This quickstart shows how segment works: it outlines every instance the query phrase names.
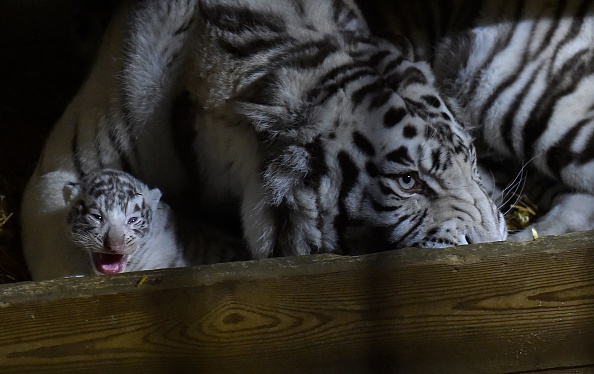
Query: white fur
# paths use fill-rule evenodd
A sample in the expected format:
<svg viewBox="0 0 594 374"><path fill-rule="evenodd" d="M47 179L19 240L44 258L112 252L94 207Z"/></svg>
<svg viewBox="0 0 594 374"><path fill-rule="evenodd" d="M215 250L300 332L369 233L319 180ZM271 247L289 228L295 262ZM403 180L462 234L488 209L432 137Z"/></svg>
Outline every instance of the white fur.
<svg viewBox="0 0 594 374"><path fill-rule="evenodd" d="M67 218L70 208L66 203L63 188L67 184L77 180L77 176L73 173L62 171L55 171L44 175L29 183L25 192L25 196L21 209L21 215L27 219L21 220L23 248L28 249L23 252L31 275L34 280L43 280L66 276L85 275L93 274L93 270L90 255L76 248L70 239L66 227Z"/></svg>
<svg viewBox="0 0 594 374"><path fill-rule="evenodd" d="M594 59L594 4L576 1L560 2L526 1L520 10L520 19L516 22L517 4L498 0L485 1L479 18L471 22L477 25L467 31L471 41L468 59L457 57L460 66L452 66L450 51L466 41L455 37L448 38L438 50L435 64L457 73L453 80L459 96L466 104L465 109L480 128L480 136L489 150L508 160L512 164L528 164L529 178L541 175L556 179L565 187L566 192L554 200L549 212L533 224L540 235L559 234L579 230L594 229L594 205L591 198L594 193L594 162L579 162L576 155L592 146L590 135L594 133L594 120L592 109L594 102L594 82L591 66ZM575 159L556 173L549 166L547 152L578 124L584 125L568 148L569 155L554 151L553 157ZM530 155L525 154L524 131L528 123L541 113L551 109L548 123L540 120L535 123L545 129L530 150ZM512 125L509 134L501 134L507 113L516 102L520 102L511 116ZM528 240L532 238L531 226L510 238L516 240ZM509 83L499 94L494 102L487 102L501 83L509 79ZM543 104L541 98L550 93L558 95L554 101ZM585 17L574 17L578 7L587 6ZM556 24L555 14L557 6L562 6L563 13ZM510 34L511 39L504 49L495 50ZM511 138L511 148L506 145L504 136ZM477 81L477 88L473 93L469 90ZM530 198L531 192L527 186L525 192ZM578 79L577 84L569 84L572 79ZM550 207L546 204L540 208L545 211Z"/></svg>
<svg viewBox="0 0 594 374"><path fill-rule="evenodd" d="M270 64L274 51L268 51L238 61L219 47L226 35L208 24L211 20L200 18L199 23L199 36L196 42L192 67L187 74L188 87L195 101L204 110L196 125L198 136L196 146L202 168L201 172L211 196L220 196L221 191L233 193L240 200L244 234L255 257L269 257L278 236L284 236L290 254L308 254L312 247L338 251L332 218L338 214L338 195L342 176L334 159L341 150L347 149L361 170L365 169L365 159L352 150L352 130L364 131L378 150L394 148L398 134L381 130L382 117L374 118L369 113L355 112L347 97L353 93L340 90L327 102L315 109L298 107L304 102L303 96L324 73L350 60L349 47L337 36L336 41L343 44L344 51L330 55L317 70L275 69ZM333 27L331 3L305 0L298 2L241 0L233 5L268 12L282 19L290 35L299 40L319 40L327 35L336 36L345 31ZM481 226L469 234L468 241L502 240L505 236L500 217L485 193L475 186L465 203L476 205L472 223L451 223L456 231L467 231L471 225ZM345 127L337 132L337 143L325 143L330 172L317 191L309 189L301 184L307 173L308 154L299 146L329 133L334 123L341 123ZM361 179L346 204L353 217L360 215L374 224L386 225L394 218L381 217L362 206L362 197L373 182ZM269 105L242 103L246 95L267 74L273 74L276 84L269 94L274 97ZM263 159L271 157L257 135L286 143L284 150L261 170ZM291 118L303 113L308 117L293 128L280 128L274 117ZM286 225L279 231L275 208L283 203L290 208L285 213ZM398 68L415 67L424 72L430 84L433 78L427 64L403 62ZM361 21L344 26L348 31L368 36L365 24ZM412 85L405 95L415 99L426 93L421 85ZM209 0L200 3L207 7L217 4L229 4L229 1ZM305 15L293 14L296 2L303 5ZM443 200L457 199L455 194L440 190ZM477 182L465 175L462 183L472 188ZM444 214L430 220L435 223L439 218L452 219L451 214ZM358 84L372 83L373 78L362 77ZM456 238L452 242L466 244L467 237ZM423 159L426 155L418 154L415 159ZM403 225L401 234L407 232L407 226ZM253 37L248 30L245 40ZM313 25L317 31L302 26ZM362 128L373 128L377 133ZM237 100L239 105L230 105Z"/></svg>

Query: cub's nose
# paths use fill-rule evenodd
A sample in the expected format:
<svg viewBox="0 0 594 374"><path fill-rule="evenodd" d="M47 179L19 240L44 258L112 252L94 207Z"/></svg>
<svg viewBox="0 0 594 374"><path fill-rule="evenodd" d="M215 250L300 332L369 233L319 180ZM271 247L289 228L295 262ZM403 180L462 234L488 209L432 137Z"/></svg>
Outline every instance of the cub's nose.
<svg viewBox="0 0 594 374"><path fill-rule="evenodd" d="M104 241L103 244L104 249L110 252L118 252L122 250L124 246L124 239L123 237L119 238L113 238L109 236L107 236Z"/></svg>

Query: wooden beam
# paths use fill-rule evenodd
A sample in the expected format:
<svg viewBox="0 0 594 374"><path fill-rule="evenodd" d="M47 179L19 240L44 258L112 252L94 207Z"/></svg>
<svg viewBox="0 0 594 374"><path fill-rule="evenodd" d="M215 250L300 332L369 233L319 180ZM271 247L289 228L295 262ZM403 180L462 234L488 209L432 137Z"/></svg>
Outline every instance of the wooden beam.
<svg viewBox="0 0 594 374"><path fill-rule="evenodd" d="M406 249L358 257L318 256L284 258L127 274L0 286L0 373L132 372L143 373L267 373L448 372L457 373L594 372L594 232L539 239L528 243L493 243L440 250Z"/></svg>

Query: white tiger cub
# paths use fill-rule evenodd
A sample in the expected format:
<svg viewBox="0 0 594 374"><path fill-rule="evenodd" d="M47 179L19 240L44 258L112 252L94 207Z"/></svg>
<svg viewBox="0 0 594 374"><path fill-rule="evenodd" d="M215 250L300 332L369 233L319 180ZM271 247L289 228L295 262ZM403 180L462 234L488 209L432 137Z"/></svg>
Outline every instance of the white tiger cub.
<svg viewBox="0 0 594 374"><path fill-rule="evenodd" d="M166 203L161 201L160 189L152 189L129 174L118 170L102 169L88 174L79 182L65 182L62 196L53 196L64 201L66 209L58 213L52 229L43 232L63 232L66 237L52 253L39 253L27 259L33 278L37 280L69 276L97 274L115 274L123 272L197 265L243 259L239 242L214 229L180 220ZM55 171L41 178L54 182L68 180L68 175Z"/></svg>
<svg viewBox="0 0 594 374"><path fill-rule="evenodd" d="M45 279L66 274L83 274L89 269L79 267L87 261L84 253L71 250L73 245L63 230L68 208L63 197L63 189L66 184L78 181L93 170L111 168L128 171L152 186L158 186L168 204L185 203L186 173L175 147L171 127L164 125L168 123L173 96L185 55L182 46L188 34L194 14L194 5L178 6L173 9L178 15L176 22L166 22L166 15L162 12L153 13L151 9L145 10L141 3L123 2L106 31L95 64L88 77L47 138L36 168L29 180L23 195L21 218L23 253L34 279ZM155 43L141 22L134 23L136 18L158 17L152 21L160 26L158 33L167 40L167 45ZM143 66L130 68L130 56L146 62ZM57 263L65 268L52 269ZM160 2L165 7L167 2Z"/></svg>
<svg viewBox="0 0 594 374"><path fill-rule="evenodd" d="M190 264L183 250L177 242L174 230L174 224L170 208L160 201L162 195L159 189L152 189L126 173L108 169L88 174L78 183L69 183L64 188L65 201L70 208L68 219L68 227L70 235L75 246L89 253L96 271L105 274L116 274L124 271L143 270L157 268L186 266Z"/></svg>

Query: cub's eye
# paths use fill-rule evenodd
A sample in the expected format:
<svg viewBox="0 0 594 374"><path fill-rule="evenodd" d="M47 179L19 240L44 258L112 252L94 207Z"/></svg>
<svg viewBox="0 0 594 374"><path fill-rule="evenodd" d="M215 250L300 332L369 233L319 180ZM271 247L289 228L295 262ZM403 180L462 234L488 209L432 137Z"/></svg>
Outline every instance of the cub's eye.
<svg viewBox="0 0 594 374"><path fill-rule="evenodd" d="M128 224L132 224L138 221L138 217L132 217L128 219Z"/></svg>
<svg viewBox="0 0 594 374"><path fill-rule="evenodd" d="M103 219L102 215L97 213L94 213L90 214L94 219L98 221L102 221Z"/></svg>
<svg viewBox="0 0 594 374"><path fill-rule="evenodd" d="M400 188L404 191L412 193L422 192L423 188L423 185L418 176L412 173L405 173L407 174L402 174L395 176L395 180L398 184Z"/></svg>

